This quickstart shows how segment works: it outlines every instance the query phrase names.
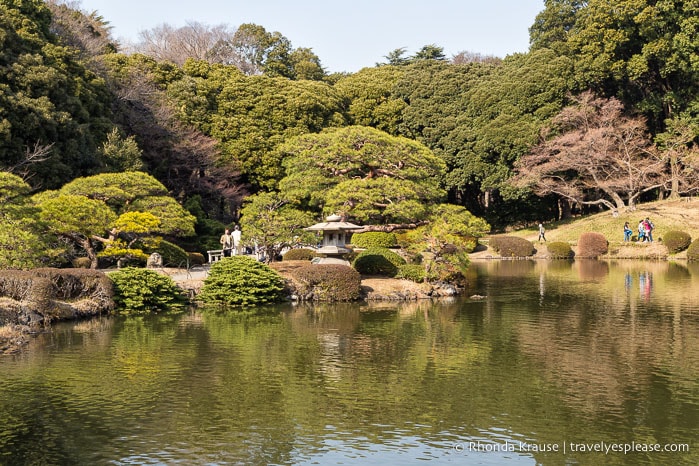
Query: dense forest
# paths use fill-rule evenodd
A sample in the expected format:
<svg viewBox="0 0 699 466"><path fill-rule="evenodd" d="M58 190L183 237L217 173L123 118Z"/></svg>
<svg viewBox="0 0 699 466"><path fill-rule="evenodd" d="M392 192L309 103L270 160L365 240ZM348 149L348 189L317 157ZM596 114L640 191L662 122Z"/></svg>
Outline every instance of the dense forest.
<svg viewBox="0 0 699 466"><path fill-rule="evenodd" d="M94 268L99 260L137 258L154 249L200 251L216 248L222 228L236 221L248 232L275 233L274 242L298 240L302 228L333 212L353 222L389 229L414 227L448 217L483 227L482 217L494 230L603 209L617 212L659 197L693 195L699 188L699 0L548 0L530 29L530 52L498 58L465 51L449 58L438 45L429 44L410 57L403 48L387 52L385 62L350 74L328 74L311 48L294 47L284 35L255 24L163 26L141 33L141 41L125 50L111 35L108 18L81 10L79 3L54 0L1 0L0 17L0 267L20 268L67 263L85 257ZM473 234L466 225L460 233Z"/></svg>

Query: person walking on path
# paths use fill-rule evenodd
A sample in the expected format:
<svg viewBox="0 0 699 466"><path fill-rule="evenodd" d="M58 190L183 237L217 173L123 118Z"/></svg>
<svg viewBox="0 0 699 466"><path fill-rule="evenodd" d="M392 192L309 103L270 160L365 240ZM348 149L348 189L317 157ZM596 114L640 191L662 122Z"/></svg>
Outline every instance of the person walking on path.
<svg viewBox="0 0 699 466"><path fill-rule="evenodd" d="M625 222L623 229L624 233L624 242L629 242L631 239L633 231L629 226L629 222Z"/></svg>
<svg viewBox="0 0 699 466"><path fill-rule="evenodd" d="M539 223L538 227L539 229L539 236L538 240L541 242L542 238L544 242L546 242L545 233L545 229L542 223Z"/></svg>

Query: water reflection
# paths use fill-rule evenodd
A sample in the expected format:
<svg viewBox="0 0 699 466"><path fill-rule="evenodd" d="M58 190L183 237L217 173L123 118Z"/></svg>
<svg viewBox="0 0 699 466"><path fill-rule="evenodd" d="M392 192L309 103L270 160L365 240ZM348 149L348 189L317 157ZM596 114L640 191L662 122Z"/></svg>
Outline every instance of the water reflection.
<svg viewBox="0 0 699 466"><path fill-rule="evenodd" d="M0 454L0 464L366 464L478 463L483 464L697 464L699 455L699 313L699 268L680 264L633 262L508 261L473 264L469 294L486 296L483 300L458 299L445 302L377 303L365 305L286 305L262 316L216 312L192 312L175 318L103 319L58 327L53 333L40 336L25 353L0 361ZM506 446L601 442L690 443L690 453L621 455L500 448Z"/></svg>

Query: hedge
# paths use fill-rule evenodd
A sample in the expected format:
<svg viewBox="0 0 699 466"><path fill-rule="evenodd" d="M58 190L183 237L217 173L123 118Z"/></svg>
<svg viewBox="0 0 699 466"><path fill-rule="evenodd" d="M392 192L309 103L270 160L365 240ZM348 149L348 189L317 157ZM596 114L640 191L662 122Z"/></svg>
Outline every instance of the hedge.
<svg viewBox="0 0 699 466"><path fill-rule="evenodd" d="M180 310L187 301L182 291L171 278L149 269L127 267L108 275L114 284L114 300L116 304L114 314L131 315L143 315L160 312Z"/></svg>
<svg viewBox="0 0 699 466"><path fill-rule="evenodd" d="M358 248L388 248L398 246L397 238L394 233L382 232L364 232L362 233L356 233L352 235L351 241L352 245Z"/></svg>
<svg viewBox="0 0 699 466"><path fill-rule="evenodd" d="M577 256L584 258L596 258L607 253L608 251L608 241L601 233L593 232L585 232L580 237L578 241L578 247Z"/></svg>
<svg viewBox="0 0 699 466"><path fill-rule="evenodd" d="M275 270L251 257L245 256L234 256L221 259L212 265L199 297L202 302L209 304L219 304L235 306L258 305L278 302L282 300L285 287L283 279Z"/></svg>
<svg viewBox="0 0 699 466"><path fill-rule="evenodd" d="M687 257L688 261L699 261L699 239L693 241L690 245L687 250Z"/></svg>
<svg viewBox="0 0 699 466"><path fill-rule="evenodd" d="M305 260L309 261L318 256L313 250L302 248L298 248L296 249L292 249L288 251L282 256L282 260L284 261L301 260Z"/></svg>
<svg viewBox="0 0 699 466"><path fill-rule="evenodd" d="M678 253L685 250L690 246L691 242L691 236L687 233L683 231L676 230L672 230L667 232L663 235L662 240L663 244L668 248L669 253L674 254Z"/></svg>
<svg viewBox="0 0 699 466"><path fill-rule="evenodd" d="M550 257L556 259L568 259L574 257L574 252L571 247L567 242L552 242L547 244L547 247Z"/></svg>
<svg viewBox="0 0 699 466"><path fill-rule="evenodd" d="M370 275L379 275L393 277L397 274L399 266L406 264L405 260L395 252L385 248L370 248L359 253L351 265L361 274Z"/></svg>
<svg viewBox="0 0 699 466"><path fill-rule="evenodd" d="M533 255L535 251L533 244L529 241L523 238L510 236L500 236L491 238L488 245L497 252L501 257L528 257Z"/></svg>
<svg viewBox="0 0 699 466"><path fill-rule="evenodd" d="M426 271L424 265L414 264L406 264L398 267L396 278L400 278L409 280L418 283L424 282L426 275Z"/></svg>
<svg viewBox="0 0 699 466"><path fill-rule="evenodd" d="M361 277L357 271L346 265L326 264L313 265L309 264L294 270L290 272L296 285L296 292L303 300L326 301L353 301L359 299L361 287Z"/></svg>

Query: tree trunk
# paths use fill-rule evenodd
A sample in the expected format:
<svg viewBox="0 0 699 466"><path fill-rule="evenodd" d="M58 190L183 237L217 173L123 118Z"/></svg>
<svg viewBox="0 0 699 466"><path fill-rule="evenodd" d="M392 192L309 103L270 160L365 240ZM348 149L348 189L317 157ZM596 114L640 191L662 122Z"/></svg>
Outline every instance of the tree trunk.
<svg viewBox="0 0 699 466"><path fill-rule="evenodd" d="M557 200L559 215L559 220L567 219L572 217L571 204L569 200L560 198Z"/></svg>
<svg viewBox="0 0 699 466"><path fill-rule="evenodd" d="M92 243L89 238L79 238L77 240L81 247L86 251L87 255L91 262L91 269L98 269L98 258Z"/></svg>

